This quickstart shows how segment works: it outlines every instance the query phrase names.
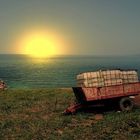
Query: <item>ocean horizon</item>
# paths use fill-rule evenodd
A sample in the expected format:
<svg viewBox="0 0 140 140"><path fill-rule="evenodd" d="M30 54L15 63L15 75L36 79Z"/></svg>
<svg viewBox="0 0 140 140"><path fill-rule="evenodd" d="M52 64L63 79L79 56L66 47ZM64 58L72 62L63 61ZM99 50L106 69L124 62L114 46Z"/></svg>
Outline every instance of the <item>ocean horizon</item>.
<svg viewBox="0 0 140 140"><path fill-rule="evenodd" d="M36 58L30 57L26 55L8 54L0 54L0 79L4 80L7 84L9 88L27 89L40 88L65 88L69 87L76 86L76 75L80 73L85 72L95 71L103 69L125 69L123 70L132 69L137 69L139 74L140 74L140 55L136 55L114 56L103 56L81 55L59 55L46 58Z"/></svg>

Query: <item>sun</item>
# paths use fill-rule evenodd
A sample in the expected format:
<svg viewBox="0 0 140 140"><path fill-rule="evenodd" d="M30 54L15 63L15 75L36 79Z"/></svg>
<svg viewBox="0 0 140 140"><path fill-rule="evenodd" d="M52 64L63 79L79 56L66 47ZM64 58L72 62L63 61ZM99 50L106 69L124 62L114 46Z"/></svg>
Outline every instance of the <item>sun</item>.
<svg viewBox="0 0 140 140"><path fill-rule="evenodd" d="M45 57L49 57L53 55L56 55L63 51L61 47L63 43L62 39L61 39L57 37L51 35L53 34L41 32L32 32L34 33L29 33L25 35L24 36L20 41L20 44L17 45L21 47L20 52L23 52L21 53L26 54L32 57L37 57L41 58Z"/></svg>
<svg viewBox="0 0 140 140"><path fill-rule="evenodd" d="M40 34L36 33L37 34L29 35L30 36L26 38L24 44L25 44L24 47L24 53L30 55L34 57L47 57L55 54L56 50L55 45L55 41L50 38L44 34Z"/></svg>
<svg viewBox="0 0 140 140"><path fill-rule="evenodd" d="M46 57L52 55L54 55L56 50L54 49L57 49L53 47L55 47L53 41L44 35L42 35L36 34L38 35L34 35L28 38L28 40L26 40L25 45L25 53L35 57Z"/></svg>

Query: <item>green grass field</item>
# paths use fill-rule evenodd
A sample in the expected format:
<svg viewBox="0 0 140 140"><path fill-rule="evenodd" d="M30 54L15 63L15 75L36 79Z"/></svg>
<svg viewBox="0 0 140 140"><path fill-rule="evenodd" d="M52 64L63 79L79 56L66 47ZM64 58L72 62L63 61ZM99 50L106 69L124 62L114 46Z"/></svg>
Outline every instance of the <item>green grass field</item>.
<svg viewBox="0 0 140 140"><path fill-rule="evenodd" d="M95 113L88 113L80 112L74 115L65 116L61 114L75 99L71 89L38 89L34 90L14 90L0 91L0 140L4 139L5 140L44 140L42 139L49 140L93 140L91 139L100 140L140 140L140 109L138 108L130 112L120 112L120 113L113 111L103 112L103 119L97 120Z"/></svg>

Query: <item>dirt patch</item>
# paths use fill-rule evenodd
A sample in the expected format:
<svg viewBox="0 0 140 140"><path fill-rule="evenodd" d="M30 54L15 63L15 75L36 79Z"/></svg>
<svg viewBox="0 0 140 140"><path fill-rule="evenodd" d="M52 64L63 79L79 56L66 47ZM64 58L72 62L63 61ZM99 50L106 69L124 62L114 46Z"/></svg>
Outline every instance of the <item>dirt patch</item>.
<svg viewBox="0 0 140 140"><path fill-rule="evenodd" d="M95 116L89 117L88 119L84 119L81 121L76 120L78 119L72 119L70 124L68 124L68 126L75 127L89 127L94 124L98 122L98 121L103 119L103 115L101 114L96 114Z"/></svg>
<svg viewBox="0 0 140 140"><path fill-rule="evenodd" d="M95 120L102 120L103 118L103 114L96 114L95 116Z"/></svg>
<svg viewBox="0 0 140 140"><path fill-rule="evenodd" d="M0 115L0 121L4 121L6 119L5 115Z"/></svg>
<svg viewBox="0 0 140 140"><path fill-rule="evenodd" d="M19 119L26 120L30 118L30 116L26 114L11 114L7 115L2 115L4 116L0 115L0 121L9 120L14 120Z"/></svg>
<svg viewBox="0 0 140 140"><path fill-rule="evenodd" d="M49 115L45 115L43 116L42 117L43 120L48 120L50 116Z"/></svg>
<svg viewBox="0 0 140 140"><path fill-rule="evenodd" d="M57 130L58 134L62 135L63 134L63 130L59 129Z"/></svg>
<svg viewBox="0 0 140 140"><path fill-rule="evenodd" d="M82 122L77 120L75 121L73 121L66 126L71 127L82 127L85 126L83 127L91 126L91 124L95 123L95 120L83 120Z"/></svg>
<svg viewBox="0 0 140 140"><path fill-rule="evenodd" d="M37 106L32 106L34 107L28 108L25 110L28 112L36 113L42 111L42 108Z"/></svg>

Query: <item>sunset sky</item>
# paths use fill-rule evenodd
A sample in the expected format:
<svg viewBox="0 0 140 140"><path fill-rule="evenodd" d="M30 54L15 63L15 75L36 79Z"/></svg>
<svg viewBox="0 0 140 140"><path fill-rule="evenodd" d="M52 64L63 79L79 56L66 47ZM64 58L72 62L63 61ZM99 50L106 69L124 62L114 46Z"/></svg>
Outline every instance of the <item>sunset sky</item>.
<svg viewBox="0 0 140 140"><path fill-rule="evenodd" d="M26 53L26 49L24 45L33 47L36 42L39 46L39 42L44 45L49 44L55 48L55 54L61 54L96 55L113 55L140 54L140 0L0 0L0 53ZM35 41L33 43L33 38L40 38ZM48 41L44 42L45 38ZM32 42L32 46L30 45Z"/></svg>

